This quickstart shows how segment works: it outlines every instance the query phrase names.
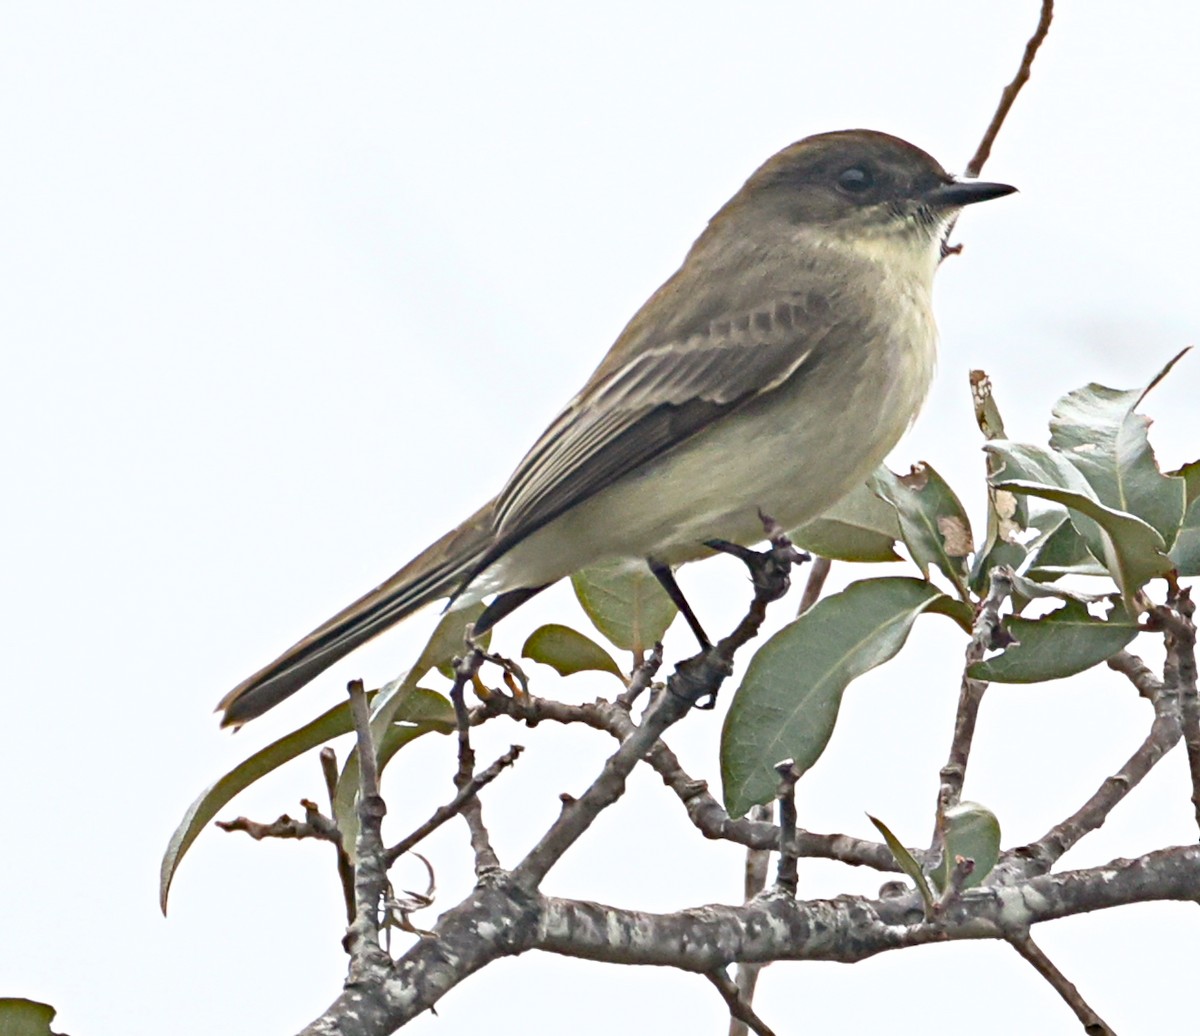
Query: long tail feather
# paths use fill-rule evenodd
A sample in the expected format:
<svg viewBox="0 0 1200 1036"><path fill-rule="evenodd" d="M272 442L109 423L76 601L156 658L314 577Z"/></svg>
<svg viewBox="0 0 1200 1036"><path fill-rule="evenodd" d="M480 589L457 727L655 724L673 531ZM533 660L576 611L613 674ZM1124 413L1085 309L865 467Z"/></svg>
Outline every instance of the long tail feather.
<svg viewBox="0 0 1200 1036"><path fill-rule="evenodd" d="M238 727L268 711L350 652L430 602L453 594L476 572L492 541L489 505L421 553L396 574L348 606L228 693L216 707L223 712L221 727Z"/></svg>

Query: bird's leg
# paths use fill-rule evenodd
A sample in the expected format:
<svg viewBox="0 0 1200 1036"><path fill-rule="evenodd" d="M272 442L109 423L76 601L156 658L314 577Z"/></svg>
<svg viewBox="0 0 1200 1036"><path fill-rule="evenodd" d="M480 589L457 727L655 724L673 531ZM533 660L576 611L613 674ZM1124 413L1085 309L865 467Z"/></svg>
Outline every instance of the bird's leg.
<svg viewBox="0 0 1200 1036"><path fill-rule="evenodd" d="M670 567L649 557L647 563L651 571L671 600L683 615L693 633L697 637L702 652L706 652L711 648L712 644L679 586Z"/></svg>

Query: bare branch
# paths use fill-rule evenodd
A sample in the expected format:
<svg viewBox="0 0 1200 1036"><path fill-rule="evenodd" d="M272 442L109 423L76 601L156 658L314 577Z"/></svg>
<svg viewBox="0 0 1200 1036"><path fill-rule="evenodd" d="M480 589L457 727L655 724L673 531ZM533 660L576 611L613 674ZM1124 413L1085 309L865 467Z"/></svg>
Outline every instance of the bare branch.
<svg viewBox="0 0 1200 1036"><path fill-rule="evenodd" d="M1042 0L1039 19L1034 33L1026 44L1018 70L1014 78L1004 89L991 121L965 171L965 177L978 178L988 158L996 138L1017 96L1030 77L1032 66L1037 53L1048 34L1053 16L1054 0Z"/></svg>
<svg viewBox="0 0 1200 1036"><path fill-rule="evenodd" d="M647 753L645 759L686 808L690 820L707 839L730 841L754 850L775 851L779 844L779 828L773 824L749 818L732 819L710 792L706 782L692 777L683 769L674 753L661 739ZM601 700L582 704L570 704L531 695L527 701L519 702L504 696L496 696L472 713L471 724L482 723L498 715L505 715L533 726L544 721L563 723L581 723L624 741L638 728L627 711L619 705ZM797 830L793 847L798 856L833 859L853 866L867 866L883 872L897 872L898 868L890 850L881 843L841 834L831 835ZM919 861L925 858L924 850L909 849Z"/></svg>
<svg viewBox="0 0 1200 1036"><path fill-rule="evenodd" d="M1125 798L1180 739L1181 731L1177 696L1172 688L1167 688L1134 656L1123 652L1109 661L1110 668L1128 674L1142 692L1150 694L1155 713L1149 734L1121 769L1107 779L1087 801L1074 814L1058 824L1033 844L1016 851L1021 856L1036 860L1046 870L1087 834L1101 826L1116 805Z"/></svg>
<svg viewBox="0 0 1200 1036"><path fill-rule="evenodd" d="M1141 696L1153 702L1163 690L1162 680L1138 657L1126 651L1121 651L1109 658L1106 664L1111 669L1127 676Z"/></svg>
<svg viewBox="0 0 1200 1036"><path fill-rule="evenodd" d="M795 786L801 775L793 760L788 758L775 766L776 771L779 776L779 784L776 797L779 804L779 822L780 840L776 887L789 896L795 896L798 884L797 858L794 846L797 816L795 801Z"/></svg>
<svg viewBox="0 0 1200 1036"><path fill-rule="evenodd" d="M1030 77L1033 61L1049 31L1053 15L1053 0L1042 0L1039 19L1033 35L1026 44L1016 76L1004 89L994 114L974 154L967 164L963 174L967 178L977 178L990 154L996 138L1019 92ZM963 246L949 244L957 222L957 216L947 226L941 242L941 258L960 253Z"/></svg>
<svg viewBox="0 0 1200 1036"><path fill-rule="evenodd" d="M661 642L657 642L648 656L637 663L633 672L627 689L618 696L617 701L626 711L631 709L637 698L651 686L654 677L663 663L663 648Z"/></svg>
<svg viewBox="0 0 1200 1036"><path fill-rule="evenodd" d="M215 821L215 826L227 832L242 831L256 840L272 838L281 839L320 839L340 846L340 835L335 824L320 813L315 803L303 798L300 803L305 810L305 820L298 821L285 814L270 823L257 822L240 815L232 821Z"/></svg>
<svg viewBox="0 0 1200 1036"><path fill-rule="evenodd" d="M829 559L818 556L815 557L798 606L797 615L802 615L818 601L832 564Z"/></svg>
<svg viewBox="0 0 1200 1036"><path fill-rule="evenodd" d="M744 873L743 902L748 903L762 892L766 884L770 855L770 851L759 849L747 849ZM747 1005L752 1005L759 975L765 965L743 962L736 966L735 983L740 1000ZM769 805L759 804L752 807L749 816L750 820L767 824L771 821L772 809ZM746 1036L750 1029L746 1022L731 1014L729 1036ZM659 746L665 747L660 740Z"/></svg>
<svg viewBox="0 0 1200 1036"><path fill-rule="evenodd" d="M1029 936L1011 939L1010 943L1019 954L1034 967L1071 1008L1082 1023L1087 1036L1116 1036L1113 1031L1086 1002L1076 988L1033 941Z"/></svg>
<svg viewBox="0 0 1200 1036"><path fill-rule="evenodd" d="M351 958L348 980L352 983L378 980L390 970L391 959L381 945L379 910L387 889L386 869L383 864L382 820L386 812L386 805L379 794L377 758L370 726L370 706L361 680L352 680L348 686L352 716L356 730L359 761L359 796L357 810L359 828L356 847L355 891L355 915L342 942Z"/></svg>
<svg viewBox="0 0 1200 1036"><path fill-rule="evenodd" d="M1178 591L1172 586L1166 606L1155 609L1153 613L1164 629L1167 654L1164 670L1164 683L1177 688L1183 739L1186 745L1192 788L1192 800L1196 822L1200 827L1200 699L1197 694L1196 631L1193 619L1195 608L1188 588Z"/></svg>
<svg viewBox="0 0 1200 1036"><path fill-rule="evenodd" d="M481 878L500 869L500 863L490 843L490 837L482 817L482 808L477 796L473 794L462 796L463 792L472 786L475 763L475 755L470 742L470 714L465 704L464 693L466 683L474 680L485 658L490 658L477 646L466 657L456 659L454 665L455 679L449 695L455 711L458 745L458 767L454 782L461 798L456 811L466 820L474 853L476 877ZM519 667L511 667L500 661L507 680L512 678L513 669L520 673Z"/></svg>
<svg viewBox="0 0 1200 1036"><path fill-rule="evenodd" d="M336 842L336 864L347 916L347 924L353 923L355 912L354 889L354 868L339 830ZM324 746L318 754L330 807L330 816L336 816L336 793L339 776L336 754L330 746Z"/></svg>
<svg viewBox="0 0 1200 1036"><path fill-rule="evenodd" d="M738 553L751 569L754 595L748 611L733 632L712 647L680 663L667 681L665 689L650 700L640 724L625 737L617 751L606 761L601 773L580 797L563 796L563 807L555 823L513 872L514 878L526 889L536 888L548 871L591 825L598 815L623 795L627 776L654 747L662 733L694 708L713 701L722 683L731 672L734 653L758 634L769 603L780 598L787 591L791 566L800 555L772 519L762 515L772 545L770 550L747 558L745 552Z"/></svg>
<svg viewBox="0 0 1200 1036"><path fill-rule="evenodd" d="M705 976L721 995L727 1005L731 1018L741 1023L758 1036L775 1036L774 1032L757 1015L747 1001L742 998L737 984L730 980L724 970L716 968L705 973Z"/></svg>
<svg viewBox="0 0 1200 1036"><path fill-rule="evenodd" d="M983 659L987 651L1001 648L1011 641L1002 624L999 610L1012 591L1011 570L1004 566L999 566L991 571L990 589L976 616L973 635L966 649L960 695L952 741L947 762L940 771L941 782L937 805L937 819L932 844L934 849L942 843L943 812L959 802L965 778L978 712L987 684L969 676L970 666Z"/></svg>
<svg viewBox="0 0 1200 1036"><path fill-rule="evenodd" d="M519 745L515 745L483 771L473 776L468 783L461 787L451 802L438 808L431 817L393 847L387 849L384 855L385 866L390 868L398 859L444 823L461 812L467 801L475 797L481 789L496 779L504 769L513 764L524 749Z"/></svg>

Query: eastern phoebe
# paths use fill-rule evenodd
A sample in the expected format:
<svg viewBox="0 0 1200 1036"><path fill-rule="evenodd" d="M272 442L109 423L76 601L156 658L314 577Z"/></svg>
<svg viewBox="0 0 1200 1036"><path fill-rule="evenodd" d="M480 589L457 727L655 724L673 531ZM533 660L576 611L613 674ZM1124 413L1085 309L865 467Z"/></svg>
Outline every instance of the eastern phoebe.
<svg viewBox="0 0 1200 1036"><path fill-rule="evenodd" d="M816 517L870 475L914 419L931 383L937 343L930 294L946 227L963 206L1012 193L1009 185L952 179L931 156L901 139L875 131L853 130L810 136L771 157L712 219L677 271L636 313L590 378L528 452L497 497L378 586L224 696L222 726L238 726L272 708L350 651L431 601L447 597L461 605L498 593L476 628L486 627L543 588L586 566L614 559L650 564L670 584L670 567L708 555L713 538L749 545L763 538L759 510L790 529Z"/></svg>

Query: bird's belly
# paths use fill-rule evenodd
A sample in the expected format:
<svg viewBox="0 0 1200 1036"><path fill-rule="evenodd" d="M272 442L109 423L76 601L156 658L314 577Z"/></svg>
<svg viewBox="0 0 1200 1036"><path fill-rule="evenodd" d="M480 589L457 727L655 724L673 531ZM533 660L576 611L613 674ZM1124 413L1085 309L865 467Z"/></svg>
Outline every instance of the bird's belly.
<svg viewBox="0 0 1200 1036"><path fill-rule="evenodd" d="M818 516L866 478L893 447L919 410L932 375L933 335L932 326L916 351L909 336L903 348L884 349L893 355L872 357L855 376L818 367L770 396L721 419L685 443L566 512L513 547L472 586L476 594L553 582L585 566L615 559L642 560L648 557L674 565L710 554L704 541L717 538L748 544L763 540L760 510L788 530Z"/></svg>

